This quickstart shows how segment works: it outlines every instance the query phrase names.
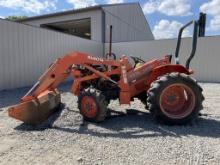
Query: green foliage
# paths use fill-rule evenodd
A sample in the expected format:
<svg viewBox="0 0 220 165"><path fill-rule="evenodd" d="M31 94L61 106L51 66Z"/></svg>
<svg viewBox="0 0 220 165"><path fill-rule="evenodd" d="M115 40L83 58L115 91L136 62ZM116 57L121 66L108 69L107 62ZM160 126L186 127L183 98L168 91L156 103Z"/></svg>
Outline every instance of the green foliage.
<svg viewBox="0 0 220 165"><path fill-rule="evenodd" d="M9 16L5 19L13 21L17 21L22 19L29 18L26 16Z"/></svg>

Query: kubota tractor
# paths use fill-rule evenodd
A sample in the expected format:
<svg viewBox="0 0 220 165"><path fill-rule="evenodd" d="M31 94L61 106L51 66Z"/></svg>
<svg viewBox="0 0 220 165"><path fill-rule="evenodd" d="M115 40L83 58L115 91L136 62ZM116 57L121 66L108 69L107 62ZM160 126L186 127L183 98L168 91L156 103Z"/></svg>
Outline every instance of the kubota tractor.
<svg viewBox="0 0 220 165"><path fill-rule="evenodd" d="M61 104L61 98L57 86L63 82L67 77L71 76L75 79L70 90L73 94L78 96L78 108L85 120L96 122L100 122L104 120L108 111L107 106L111 100L119 99L120 104L129 104L134 98L138 98L146 105L153 117L171 124L184 124L196 118L202 108L202 103L204 99L202 93L202 89L192 77L193 71L189 69L190 63L195 53L197 42L198 31L202 32L201 20L190 22L180 29L175 56L174 55L175 64L171 63L172 56L168 55L161 59L154 59L148 62L136 57L130 57L123 56L119 59L110 51L106 58L95 57L84 53L76 52L68 54L61 58L57 59L39 79L39 80L33 87L21 100L19 104L9 108L9 116L20 120L28 124L38 124L46 120ZM181 42L182 31L191 24L194 24L194 29L192 51L187 61L185 66L179 64L179 50ZM129 61L129 57L134 61L134 66Z"/></svg>

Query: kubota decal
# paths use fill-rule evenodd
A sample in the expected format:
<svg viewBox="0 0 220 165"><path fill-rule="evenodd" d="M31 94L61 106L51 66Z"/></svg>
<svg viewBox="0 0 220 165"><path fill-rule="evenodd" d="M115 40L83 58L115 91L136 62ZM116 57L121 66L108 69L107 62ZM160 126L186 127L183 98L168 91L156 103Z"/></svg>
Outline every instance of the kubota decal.
<svg viewBox="0 0 220 165"><path fill-rule="evenodd" d="M97 61L104 62L104 60L103 59L98 57L88 56L88 59Z"/></svg>

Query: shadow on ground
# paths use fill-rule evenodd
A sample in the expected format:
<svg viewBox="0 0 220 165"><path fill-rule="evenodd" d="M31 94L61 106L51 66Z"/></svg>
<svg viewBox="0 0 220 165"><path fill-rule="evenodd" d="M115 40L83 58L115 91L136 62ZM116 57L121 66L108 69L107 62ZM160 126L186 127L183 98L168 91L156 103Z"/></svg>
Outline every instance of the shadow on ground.
<svg viewBox="0 0 220 165"><path fill-rule="evenodd" d="M0 108L5 108L3 107L11 106L15 104L19 103L20 99L31 89L31 86L27 87L19 88L15 89L7 90L0 91ZM70 82L66 82L62 84L59 88L60 91L65 92L69 91L69 89L72 83Z"/></svg>
<svg viewBox="0 0 220 165"><path fill-rule="evenodd" d="M63 132L72 133L84 134L99 137L111 137L127 139L132 138L162 137L170 136L175 137L188 136L190 135L203 137L220 138L220 121L201 116L196 122L190 125L182 126L169 126L160 124L154 121L148 112L141 112L137 110L133 109L128 109L127 114L118 112L111 110L111 113L104 122L98 124L81 121L75 125L66 127L53 126L54 121L59 117L61 111L53 116L51 120L50 118L49 124L41 126L35 127L31 127L23 124L15 128L16 130L23 131L41 131L47 129L52 129ZM77 112L70 111L71 113L67 115L70 115Z"/></svg>
<svg viewBox="0 0 220 165"><path fill-rule="evenodd" d="M10 90L6 90L0 91L0 108L6 107L9 106L16 104L20 101L21 97L25 95L24 94L31 88L29 87L25 87L23 88L16 89Z"/></svg>

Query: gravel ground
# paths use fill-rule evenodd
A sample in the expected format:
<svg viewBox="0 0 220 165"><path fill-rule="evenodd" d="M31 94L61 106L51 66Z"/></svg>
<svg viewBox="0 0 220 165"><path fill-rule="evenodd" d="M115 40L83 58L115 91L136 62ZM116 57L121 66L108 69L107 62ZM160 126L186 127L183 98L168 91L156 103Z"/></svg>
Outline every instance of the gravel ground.
<svg viewBox="0 0 220 165"><path fill-rule="evenodd" d="M27 88L0 92L0 164L169 164L220 164L220 104L219 100L220 96L220 84L202 84L206 98L202 115L197 122L192 125L184 126L167 126L156 123L138 100L135 100L130 107L120 107L116 101L112 102L109 107L112 111L111 116L109 116L105 122L98 124L83 122L77 108L77 98L66 92L62 94L62 100L66 105L60 113L55 115L46 123L40 127L34 128L25 125L20 122L10 118L7 116L6 107L17 102L20 97L27 91Z"/></svg>

